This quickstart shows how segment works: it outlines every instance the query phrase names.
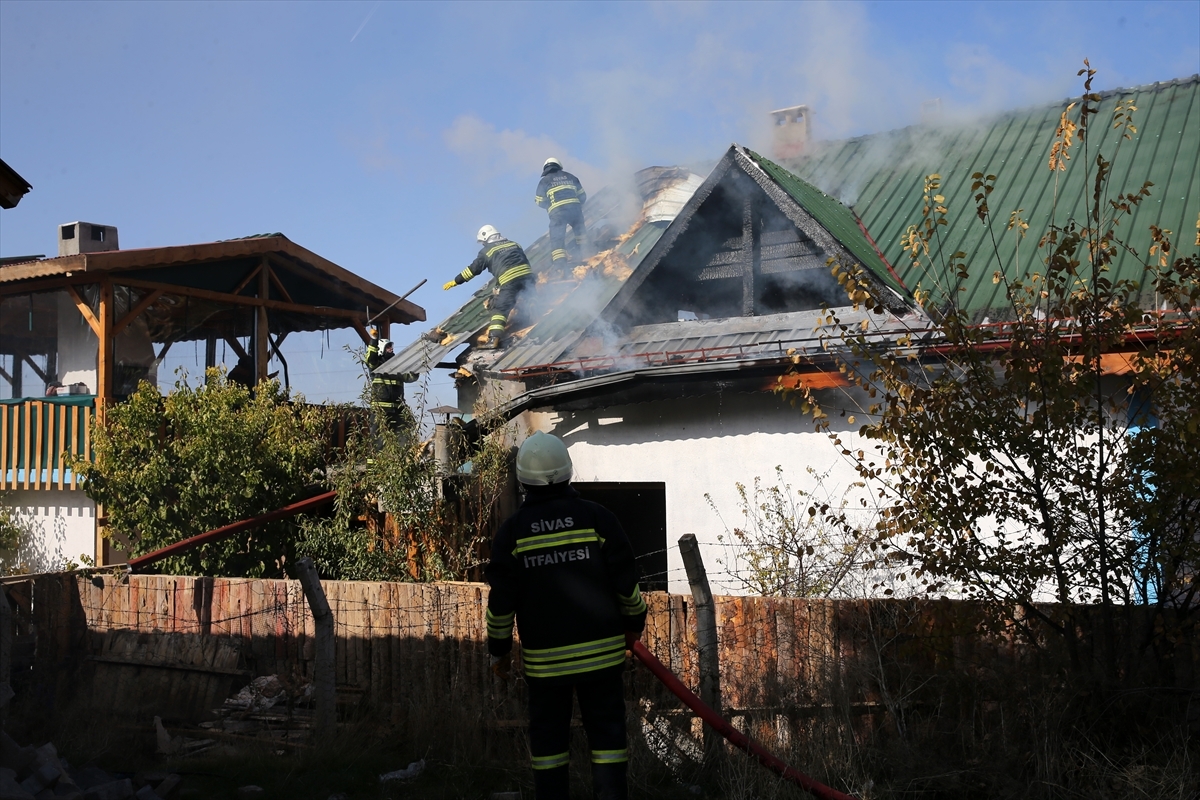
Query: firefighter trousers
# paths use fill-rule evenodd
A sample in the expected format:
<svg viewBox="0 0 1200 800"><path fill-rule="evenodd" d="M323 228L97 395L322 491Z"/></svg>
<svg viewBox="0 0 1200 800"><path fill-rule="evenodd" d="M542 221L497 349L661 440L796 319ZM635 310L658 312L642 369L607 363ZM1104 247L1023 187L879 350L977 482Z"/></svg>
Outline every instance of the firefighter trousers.
<svg viewBox="0 0 1200 800"><path fill-rule="evenodd" d="M488 329L489 336L500 337L509 325L509 314L517 304L521 294L532 284L533 280L532 276L523 276L500 286L497 294L491 302L491 316ZM514 326L519 328L520 309L513 320Z"/></svg>
<svg viewBox="0 0 1200 800"><path fill-rule="evenodd" d="M576 683L548 686L537 680L528 681L530 740L535 782L536 800L569 800L569 744L573 694L577 697L590 749L595 800L627 800L627 756L623 672L618 668L583 676Z"/></svg>
<svg viewBox="0 0 1200 800"><path fill-rule="evenodd" d="M581 257L587 234L582 211L582 204L572 203L554 210L549 215L549 233L552 250L552 263L557 264L569 258L565 243L567 226L571 226L576 252L576 257Z"/></svg>

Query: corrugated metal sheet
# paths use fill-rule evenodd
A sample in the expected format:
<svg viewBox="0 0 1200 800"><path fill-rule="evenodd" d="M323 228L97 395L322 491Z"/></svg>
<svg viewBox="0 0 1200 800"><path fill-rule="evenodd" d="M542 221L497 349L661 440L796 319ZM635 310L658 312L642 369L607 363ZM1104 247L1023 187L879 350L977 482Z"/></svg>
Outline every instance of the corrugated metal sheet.
<svg viewBox="0 0 1200 800"><path fill-rule="evenodd" d="M747 149L749 155L772 179L806 210L868 269L877 277L902 296L910 295L895 278L874 247L867 238L854 215L843 203L762 156Z"/></svg>
<svg viewBox="0 0 1200 800"><path fill-rule="evenodd" d="M999 239L999 261L1008 276L1020 274L1041 263L1036 241L1054 216L1060 222L1085 218L1085 172L1092 177L1097 150L1115 164L1110 195L1138 189L1147 178L1155 184L1149 197L1119 229L1143 256L1149 248L1148 225L1153 224L1176 232L1183 243L1194 238L1200 204L1200 75L1185 79L1104 93L1086 144L1075 144L1067 171L1055 174L1048 169L1048 157L1060 115L1070 101L1009 113L972 125L920 126L816 146L810 156L783 163L786 168L852 207L907 287L930 287L930 278L915 270L903 254L901 239L907 227L920 221L923 178L939 172L949 212L943 232L945 253L966 252L968 265L975 265L960 302L981 315L1005 306L1001 287L991 283L997 263L987 231L977 218L971 185L973 172L997 175L996 188L989 200ZM1126 141L1110 125L1115 104L1128 99L1135 103L1134 121L1139 131ZM1113 266L1113 278L1139 280L1143 274L1138 260L1124 253ZM1019 210L1030 225L1029 234L1019 246L1013 233L1000 235L1011 211ZM1079 106L1070 113L1078 120ZM1055 209L1055 180L1059 199Z"/></svg>
<svg viewBox="0 0 1200 800"><path fill-rule="evenodd" d="M812 356L826 353L821 341L833 332L819 321L825 312L818 310L709 320L693 320L633 327L625 336L615 356L615 360L627 359L630 365L704 362L782 357L786 355ZM899 318L891 315L876 315L866 310L856 311L845 309L839 314L840 323L856 328L865 322L868 337L883 340L911 333L916 341L928 330L927 319L918 313Z"/></svg>

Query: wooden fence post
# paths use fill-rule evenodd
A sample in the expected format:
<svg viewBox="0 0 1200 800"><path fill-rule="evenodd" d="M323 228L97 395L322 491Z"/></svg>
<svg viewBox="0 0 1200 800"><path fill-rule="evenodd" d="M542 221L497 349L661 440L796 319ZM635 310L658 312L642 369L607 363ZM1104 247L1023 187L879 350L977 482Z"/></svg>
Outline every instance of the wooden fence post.
<svg viewBox="0 0 1200 800"><path fill-rule="evenodd" d="M302 558L297 563L298 576L315 622L315 660L314 669L315 729L318 737L327 737L335 734L336 726L335 651L335 628L333 615L311 558Z"/></svg>
<svg viewBox="0 0 1200 800"><path fill-rule="evenodd" d="M700 698L719 715L722 714L720 687L719 662L715 605L695 535L687 533L678 540L695 606L699 654L698 661L700 676ZM706 758L710 758L715 754L720 739L707 725L704 732Z"/></svg>

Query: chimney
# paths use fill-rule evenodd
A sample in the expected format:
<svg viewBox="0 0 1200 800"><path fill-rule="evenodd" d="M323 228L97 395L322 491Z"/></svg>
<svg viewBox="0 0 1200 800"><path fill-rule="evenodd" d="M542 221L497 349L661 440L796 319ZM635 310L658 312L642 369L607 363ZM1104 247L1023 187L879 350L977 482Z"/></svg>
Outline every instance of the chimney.
<svg viewBox="0 0 1200 800"><path fill-rule="evenodd" d="M799 105L770 112L773 120L773 148L772 157L777 160L784 160L798 157L804 153L811 134L810 113L807 105Z"/></svg>
<svg viewBox="0 0 1200 800"><path fill-rule="evenodd" d="M941 122L942 112L942 102L940 97L929 100L923 101L920 106L920 125L933 125Z"/></svg>
<svg viewBox="0 0 1200 800"><path fill-rule="evenodd" d="M58 226L58 255L62 256L119 250L117 227L77 221Z"/></svg>
<svg viewBox="0 0 1200 800"><path fill-rule="evenodd" d="M655 166L638 171L634 176L639 192L643 198L643 214L646 222L672 222L704 180L681 167L665 167Z"/></svg>

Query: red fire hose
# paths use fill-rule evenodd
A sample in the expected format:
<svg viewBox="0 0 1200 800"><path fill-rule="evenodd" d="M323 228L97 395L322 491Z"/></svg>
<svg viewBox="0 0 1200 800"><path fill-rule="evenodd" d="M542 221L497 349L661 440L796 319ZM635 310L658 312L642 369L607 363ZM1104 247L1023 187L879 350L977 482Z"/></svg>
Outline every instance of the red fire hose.
<svg viewBox="0 0 1200 800"><path fill-rule="evenodd" d="M639 641L635 641L632 648L633 652L667 688L702 718L709 725L734 746L755 756L762 765L802 788L821 800L856 800L856 798L831 788L790 767L744 734L737 730L692 692Z"/></svg>
<svg viewBox="0 0 1200 800"><path fill-rule="evenodd" d="M128 565L131 571L135 572L166 557L178 555L210 542L219 541L242 531L274 521L307 512L333 502L337 496L337 491L328 491L253 518L236 522L177 542L155 551L129 560Z"/></svg>

